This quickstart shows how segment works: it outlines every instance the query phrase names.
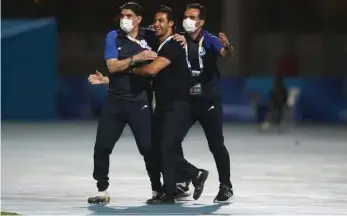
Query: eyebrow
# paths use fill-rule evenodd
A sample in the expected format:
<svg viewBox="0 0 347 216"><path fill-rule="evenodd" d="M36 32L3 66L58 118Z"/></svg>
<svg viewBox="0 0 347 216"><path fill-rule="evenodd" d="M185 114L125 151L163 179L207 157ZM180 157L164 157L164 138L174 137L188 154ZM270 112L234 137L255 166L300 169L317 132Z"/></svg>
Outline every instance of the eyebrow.
<svg viewBox="0 0 347 216"><path fill-rule="evenodd" d="M184 15L184 17L188 17L193 18L199 17L197 16L192 15L188 16Z"/></svg>

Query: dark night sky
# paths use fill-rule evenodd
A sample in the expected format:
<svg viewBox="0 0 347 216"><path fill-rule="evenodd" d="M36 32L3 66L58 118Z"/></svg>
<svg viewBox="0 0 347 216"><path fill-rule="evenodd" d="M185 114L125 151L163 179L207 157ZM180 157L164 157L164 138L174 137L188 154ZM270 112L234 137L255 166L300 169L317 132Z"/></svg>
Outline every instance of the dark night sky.
<svg viewBox="0 0 347 216"><path fill-rule="evenodd" d="M72 0L42 0L36 5L33 0L6 0L2 2L2 18L15 17L28 17L32 18L37 17L54 16L58 18L59 27L60 31L95 32L105 32L111 28L118 27L114 20L119 12L119 6L127 2L126 0ZM157 0L137 0L136 2L140 3L146 10L143 24L148 25L151 23L155 9L160 5L167 5L172 7L174 11L177 11L177 18L182 16L186 5L191 2L199 2L205 5L210 15L207 22L207 27L213 32L219 31L221 24L221 0L203 0L199 1L185 0L163 0L161 1Z"/></svg>

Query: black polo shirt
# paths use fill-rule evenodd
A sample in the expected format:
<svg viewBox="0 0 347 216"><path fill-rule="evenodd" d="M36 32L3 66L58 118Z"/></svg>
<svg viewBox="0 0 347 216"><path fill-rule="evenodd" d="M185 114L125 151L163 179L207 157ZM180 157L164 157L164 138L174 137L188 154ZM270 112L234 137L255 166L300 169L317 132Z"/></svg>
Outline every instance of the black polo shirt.
<svg viewBox="0 0 347 216"><path fill-rule="evenodd" d="M141 28L137 37L137 42L130 39L127 36L122 30L116 30L112 31L107 34L105 42L104 58L105 62L107 59L116 58L120 60L128 58L137 54L144 50L149 49L155 49L157 42L156 36L154 31L147 29ZM141 101L148 100L148 95L147 93L150 88L151 77L148 77L132 74L127 71L123 72L112 73L114 74L109 73L109 94L113 96L121 98L126 100L137 101ZM142 64L149 63L147 62Z"/></svg>
<svg viewBox="0 0 347 216"><path fill-rule="evenodd" d="M201 71L200 75L191 74L191 88L197 85L201 84L201 94L191 94L191 98L196 98L215 99L216 97L220 98L221 94L220 86L219 82L220 74L217 62L222 46L220 39L204 30L195 40L191 39L186 33L187 42L188 46L188 59L191 65L191 71ZM203 36L202 46L199 54L199 43ZM199 55L202 60L202 65L199 64ZM201 67L201 66L203 66L203 71Z"/></svg>
<svg viewBox="0 0 347 216"><path fill-rule="evenodd" d="M172 39L164 44L158 53L158 56L164 57L170 61L169 65L157 74L154 80L154 85L156 101L157 106L165 105L177 101L188 101L189 97L189 86L190 76L187 65L185 59L185 52L181 44Z"/></svg>

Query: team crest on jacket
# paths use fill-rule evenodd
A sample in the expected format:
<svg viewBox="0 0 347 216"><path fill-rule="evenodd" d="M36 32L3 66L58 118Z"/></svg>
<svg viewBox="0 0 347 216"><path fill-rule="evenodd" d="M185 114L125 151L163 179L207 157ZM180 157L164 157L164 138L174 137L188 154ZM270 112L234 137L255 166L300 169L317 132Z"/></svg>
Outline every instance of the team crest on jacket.
<svg viewBox="0 0 347 216"><path fill-rule="evenodd" d="M201 49L199 53L200 56L204 56L206 53L206 51L204 47L201 47Z"/></svg>
<svg viewBox="0 0 347 216"><path fill-rule="evenodd" d="M140 46L143 48L150 50L151 50L153 49L149 46L148 45L146 40L142 39L140 42Z"/></svg>

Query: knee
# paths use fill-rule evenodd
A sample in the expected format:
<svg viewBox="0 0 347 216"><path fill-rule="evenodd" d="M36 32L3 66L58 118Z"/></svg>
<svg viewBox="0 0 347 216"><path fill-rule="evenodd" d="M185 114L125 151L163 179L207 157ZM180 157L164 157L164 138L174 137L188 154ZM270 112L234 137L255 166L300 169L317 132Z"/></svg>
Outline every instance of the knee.
<svg viewBox="0 0 347 216"><path fill-rule="evenodd" d="M227 149L226 148L224 144L224 137L222 136L215 136L217 137L212 137L208 139L208 145L211 152L219 151Z"/></svg>
<svg viewBox="0 0 347 216"><path fill-rule="evenodd" d="M154 152L152 148L150 147L139 147L139 152L142 156L147 157L153 156L154 154Z"/></svg>
<svg viewBox="0 0 347 216"><path fill-rule="evenodd" d="M184 158L184 155L182 147L180 145L180 148L177 148L177 153L176 151L177 156L179 156L183 158Z"/></svg>
<svg viewBox="0 0 347 216"><path fill-rule="evenodd" d="M136 140L137 148L139 152L142 156L145 156L149 152L153 151L151 141L152 140L147 137L141 137L143 138L139 138Z"/></svg>
<svg viewBox="0 0 347 216"><path fill-rule="evenodd" d="M162 158L164 159L168 156L170 156L170 150L167 148L164 147L160 149L160 153Z"/></svg>
<svg viewBox="0 0 347 216"><path fill-rule="evenodd" d="M174 155L172 150L170 149L172 148L164 147L160 149L160 152L162 160L164 163L167 162L174 160L172 159L173 155Z"/></svg>

